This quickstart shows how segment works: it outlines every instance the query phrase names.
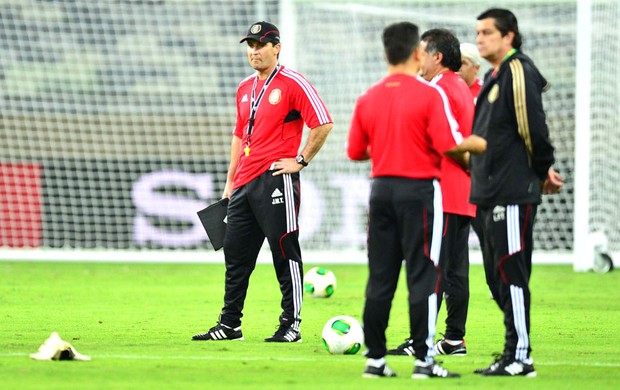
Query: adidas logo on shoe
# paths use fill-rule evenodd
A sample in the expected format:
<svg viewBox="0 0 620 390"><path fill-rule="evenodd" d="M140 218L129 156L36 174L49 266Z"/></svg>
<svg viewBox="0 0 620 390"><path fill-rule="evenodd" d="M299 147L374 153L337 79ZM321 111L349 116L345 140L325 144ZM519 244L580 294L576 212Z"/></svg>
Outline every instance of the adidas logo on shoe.
<svg viewBox="0 0 620 390"><path fill-rule="evenodd" d="M454 341L443 338L435 344L435 353L442 355L465 356L467 355L466 345L464 340Z"/></svg>
<svg viewBox="0 0 620 390"><path fill-rule="evenodd" d="M197 341L220 340L244 340L241 330L241 327L233 328L227 326L219 323L210 329L206 332L201 334L194 335L191 340Z"/></svg>
<svg viewBox="0 0 620 390"><path fill-rule="evenodd" d="M387 353L389 355L397 355L414 356L415 352L413 346L413 340L411 339L406 339L404 343L393 349L388 350Z"/></svg>
<svg viewBox="0 0 620 390"><path fill-rule="evenodd" d="M515 376L536 377L537 374L532 363L531 362L519 361L507 356L501 356L493 362L490 366L485 369L480 369L473 371L483 376Z"/></svg>
<svg viewBox="0 0 620 390"><path fill-rule="evenodd" d="M276 331L271 337L264 339L265 342L302 342L301 334L300 331L294 328L293 325L280 325Z"/></svg>
<svg viewBox="0 0 620 390"><path fill-rule="evenodd" d="M460 374L451 372L441 366L435 362L431 363L426 363L420 360L416 359L414 365L414 370L412 376L413 379L441 378L453 378L460 377Z"/></svg>
<svg viewBox="0 0 620 390"><path fill-rule="evenodd" d="M375 367L367 365L362 375L365 378L369 378L392 377L396 377L396 373L388 366L385 364L380 367Z"/></svg>

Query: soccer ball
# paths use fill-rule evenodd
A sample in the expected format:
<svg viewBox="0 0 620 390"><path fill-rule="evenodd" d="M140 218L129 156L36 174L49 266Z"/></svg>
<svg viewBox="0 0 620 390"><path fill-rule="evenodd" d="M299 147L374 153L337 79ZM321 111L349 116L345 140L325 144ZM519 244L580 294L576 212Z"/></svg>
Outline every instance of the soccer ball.
<svg viewBox="0 0 620 390"><path fill-rule="evenodd" d="M334 293L336 286L336 278L333 272L325 268L319 267L313 267L304 275L304 290L313 297L328 298Z"/></svg>
<svg viewBox="0 0 620 390"><path fill-rule="evenodd" d="M332 354L356 354L361 348L364 341L364 334L361 324L354 318L349 316L341 315L329 319L325 325L322 332L322 339L325 349Z"/></svg>

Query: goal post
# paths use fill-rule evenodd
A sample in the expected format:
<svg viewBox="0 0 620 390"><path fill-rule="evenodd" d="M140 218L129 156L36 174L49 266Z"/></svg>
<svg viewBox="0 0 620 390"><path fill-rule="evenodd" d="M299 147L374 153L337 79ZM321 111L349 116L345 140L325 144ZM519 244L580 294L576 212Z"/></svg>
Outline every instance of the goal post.
<svg viewBox="0 0 620 390"><path fill-rule="evenodd" d="M618 149L620 145L620 109L616 103L620 97L620 79L607 72L615 73L613 64L620 60L618 52L620 48L620 33L616 27L620 12L620 3L611 1L589 0L577 0L577 19L575 111L574 227L573 236L573 266L576 271L584 271L591 270L601 253L611 256L612 261L620 262L620 213L617 202L620 198L620 190L616 184L620 167Z"/></svg>
<svg viewBox="0 0 620 390"><path fill-rule="evenodd" d="M593 262L593 249L589 244L587 239L578 239L588 237L590 233L589 217L590 213L590 155L590 129L591 123L590 118L591 96L591 56L576 56L576 69L580 70L580 77L576 77L575 100L575 167L574 182L581 184L574 187L574 216L573 263L575 271L585 271L590 269ZM589 53L592 46L592 5L590 0L584 0L577 3L577 23L576 52L580 53L585 52Z"/></svg>
<svg viewBox="0 0 620 390"><path fill-rule="evenodd" d="M231 133L235 118L234 93L239 82L251 73L240 38L257 19L269 19L282 29L281 63L303 73L318 90L336 123L325 145L302 176L302 206L300 212L300 238L306 262L362 262L365 256L369 164L349 162L343 150L356 98L386 73L380 38L381 30L391 22L410 20L423 29L447 27L463 42L475 42L476 15L498 3L487 0L249 0L193 0L92 2L87 0L43 2L5 1L0 6L0 42L3 52L0 63L0 259L46 259L162 261L223 261L222 252L214 252L195 213L220 197L225 183ZM524 38L524 51L532 57L552 87L543 97L559 170L567 182L561 194L544 197L537 217L534 262L571 264L579 271L591 269L593 253L602 241L616 260L620 251L620 190L618 184L620 137L620 81L614 65L620 62L620 31L615 27L620 17L620 4L610 0L519 0L500 4L516 13ZM473 261L477 261L476 238L472 234Z"/></svg>

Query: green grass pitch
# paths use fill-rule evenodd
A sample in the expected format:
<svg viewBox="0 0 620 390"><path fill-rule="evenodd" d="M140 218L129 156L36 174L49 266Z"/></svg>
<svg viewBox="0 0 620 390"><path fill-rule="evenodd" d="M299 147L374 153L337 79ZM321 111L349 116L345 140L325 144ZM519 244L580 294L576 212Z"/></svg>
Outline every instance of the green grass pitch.
<svg viewBox="0 0 620 390"><path fill-rule="evenodd" d="M298 389L388 389L405 388L442 389L455 387L461 389L611 389L620 387L620 271L604 274L574 273L570 266L534 266L532 280L532 344L538 378L484 378L471 373L474 369L488 365L503 346L502 315L489 297L481 266L471 266L471 297L467 332L468 357L439 357L445 367L464 375L458 379L431 379L424 381L411 379L412 359L408 357L388 357L388 362L397 373L397 378L366 379L361 377L365 362L362 355L332 356L323 349L320 336L323 325L332 316L344 314L361 319L367 270L365 265L323 265L334 271L338 279L338 286L333 296L327 299L306 298L302 312L302 343L273 345L262 341L276 329L280 297L272 265L259 265L252 276L243 321L244 341L193 342L190 337L213 326L223 302L224 264L27 263L3 261L0 267L0 388L11 389ZM80 352L93 357L91 362L40 362L28 357L55 330ZM388 347L400 344L407 335L406 290L402 276L388 328ZM445 310L441 311L438 322L438 333L444 329ZM317 264L308 262L306 270Z"/></svg>

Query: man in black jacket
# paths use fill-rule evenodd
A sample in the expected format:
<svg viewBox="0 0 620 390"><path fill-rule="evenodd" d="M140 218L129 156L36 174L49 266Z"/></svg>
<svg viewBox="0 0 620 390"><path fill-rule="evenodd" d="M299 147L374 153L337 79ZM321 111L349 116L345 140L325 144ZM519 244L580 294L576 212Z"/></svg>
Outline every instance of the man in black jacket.
<svg viewBox="0 0 620 390"><path fill-rule="evenodd" d="M471 156L471 169L472 185L470 201L478 206L481 214L485 242L482 246L486 279L494 299L503 312L506 335L503 355L488 367L475 372L487 376L535 376L530 344L530 296L529 285L533 240L532 234L537 208L543 193L556 193L563 185L562 177L551 167L554 162L554 149L550 141L541 95L549 86L530 58L520 51L522 40L515 15L506 9L489 9L477 17L477 43L480 53L493 67L486 75L477 103L472 132L488 141L487 153Z"/></svg>

